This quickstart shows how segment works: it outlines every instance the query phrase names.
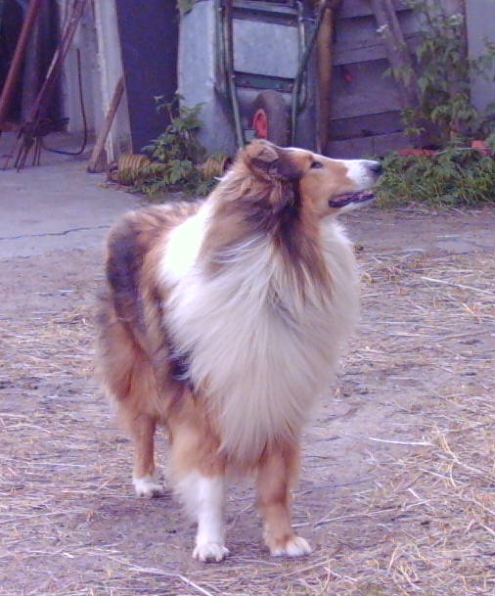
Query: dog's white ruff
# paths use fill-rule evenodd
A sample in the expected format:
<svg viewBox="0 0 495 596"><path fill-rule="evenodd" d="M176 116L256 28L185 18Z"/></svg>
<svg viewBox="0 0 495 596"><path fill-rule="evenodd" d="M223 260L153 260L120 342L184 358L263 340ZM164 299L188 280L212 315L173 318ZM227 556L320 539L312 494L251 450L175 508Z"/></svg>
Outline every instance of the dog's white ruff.
<svg viewBox="0 0 495 596"><path fill-rule="evenodd" d="M315 397L326 389L334 374L341 350L353 328L358 313L356 265L351 245L339 224L329 217L322 225L322 249L331 279L331 292L326 294L306 274L306 294L303 300L295 275L272 245L269 237L255 236L223 257L227 262L216 276L207 275L200 257L202 244L210 222L211 207L208 201L196 214L171 232L160 263L160 279L171 291L164 309L175 343L189 357L191 378L196 388L205 388L211 406L220 417L222 448L235 457L256 461L270 437L293 436L293 429L299 429Z"/></svg>

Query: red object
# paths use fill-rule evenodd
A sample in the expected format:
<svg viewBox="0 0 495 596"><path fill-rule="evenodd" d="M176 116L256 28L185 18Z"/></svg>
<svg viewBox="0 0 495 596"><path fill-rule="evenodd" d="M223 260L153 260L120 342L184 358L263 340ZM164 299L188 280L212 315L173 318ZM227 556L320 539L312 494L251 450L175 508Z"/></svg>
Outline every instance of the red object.
<svg viewBox="0 0 495 596"><path fill-rule="evenodd" d="M414 148L405 148L398 151L399 155L404 156L430 156L434 155L438 153L438 151L434 150Z"/></svg>
<svg viewBox="0 0 495 596"><path fill-rule="evenodd" d="M255 113L253 117L253 121L252 125L255 132L255 138L268 139L268 118L266 112L262 109L258 109Z"/></svg>
<svg viewBox="0 0 495 596"><path fill-rule="evenodd" d="M476 149L482 154L488 156L492 153L490 148L486 142L487 141L481 140L473 140L471 144L471 148Z"/></svg>

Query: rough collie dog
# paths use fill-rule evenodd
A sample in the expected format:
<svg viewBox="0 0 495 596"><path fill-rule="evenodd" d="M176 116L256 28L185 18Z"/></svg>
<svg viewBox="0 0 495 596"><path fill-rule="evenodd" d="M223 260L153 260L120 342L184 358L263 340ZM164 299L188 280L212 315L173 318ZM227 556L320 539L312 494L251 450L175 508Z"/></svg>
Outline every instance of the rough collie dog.
<svg viewBox="0 0 495 596"><path fill-rule="evenodd" d="M307 540L296 535L291 525L290 490L297 475L301 429L316 397L329 388L342 349L356 321L358 309L358 278L351 244L336 219L336 214L372 199L370 189L381 171L380 163L366 160L333 160L302 149L281 148L258 139L240 151L232 167L204 202L150 207L127 214L112 230L108 239L107 290L101 302L99 362L105 388L115 400L133 438L135 446L133 484L139 496L158 496L163 490L155 475L154 435L157 424L165 425L170 440L172 474L176 490L198 526L193 556L202 561L221 561L228 553L225 543L224 510L226 474L252 472L256 477L257 501L264 523L264 540L272 555L303 556L311 551Z"/></svg>

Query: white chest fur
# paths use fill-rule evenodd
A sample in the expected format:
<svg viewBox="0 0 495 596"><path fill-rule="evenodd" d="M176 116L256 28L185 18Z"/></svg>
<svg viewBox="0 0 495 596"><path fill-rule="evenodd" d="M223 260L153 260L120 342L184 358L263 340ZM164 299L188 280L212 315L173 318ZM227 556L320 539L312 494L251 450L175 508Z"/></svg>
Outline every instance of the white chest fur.
<svg viewBox="0 0 495 596"><path fill-rule="evenodd" d="M197 261L209 216L207 206L172 232L162 259L160 272L162 280L171 291L166 306L168 328L172 331L176 345L190 356L190 373L193 384L204 389L211 406L219 415L222 444L226 451L242 460L257 458L270 438L296 434L315 398L326 389L335 371L341 350L352 330L358 311L356 267L351 245L338 224L329 221L324 232L324 257L332 279L331 293L322 296L321 291L309 292L304 301L296 300L297 292L290 287L291 279L284 274L282 261L266 237L257 237L237 249L235 256L229 254L229 264L216 276L206 276Z"/></svg>

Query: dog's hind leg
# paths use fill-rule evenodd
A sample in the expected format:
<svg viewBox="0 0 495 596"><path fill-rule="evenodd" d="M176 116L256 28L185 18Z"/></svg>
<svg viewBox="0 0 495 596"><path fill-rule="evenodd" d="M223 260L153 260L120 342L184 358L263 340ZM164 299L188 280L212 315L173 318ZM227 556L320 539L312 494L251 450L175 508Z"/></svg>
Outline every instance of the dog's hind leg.
<svg viewBox="0 0 495 596"><path fill-rule="evenodd" d="M305 539L296 535L292 527L290 507L290 490L292 482L297 474L299 465L299 454L296 445L288 443L269 446L258 467L257 474L257 489L258 505L264 520L264 540L272 555L296 557L311 553L311 547Z"/></svg>
<svg viewBox="0 0 495 596"><path fill-rule="evenodd" d="M154 454L154 438L157 422L155 417L145 413L140 413L127 423L133 439L134 448L133 484L137 495L141 497L158 497L163 495L164 491L163 487L158 481L155 467Z"/></svg>
<svg viewBox="0 0 495 596"><path fill-rule="evenodd" d="M101 296L99 318L100 326L98 359L97 363L99 375L108 395L116 407L119 418L131 436L134 444L134 457L133 484L138 496L156 497L163 494L163 487L156 481L154 458L154 436L159 413L155 405L158 401L154 372L145 352L138 342L130 323L118 317L111 295Z"/></svg>

